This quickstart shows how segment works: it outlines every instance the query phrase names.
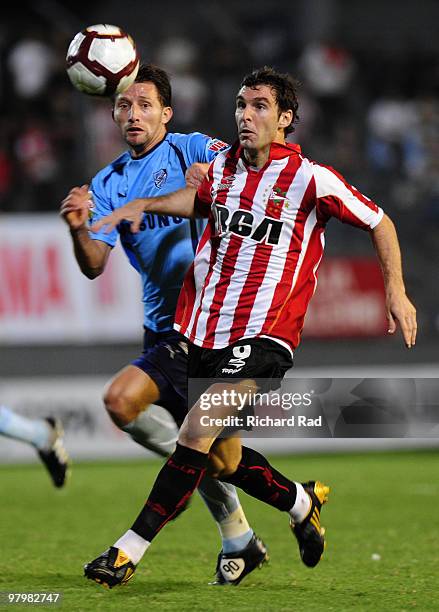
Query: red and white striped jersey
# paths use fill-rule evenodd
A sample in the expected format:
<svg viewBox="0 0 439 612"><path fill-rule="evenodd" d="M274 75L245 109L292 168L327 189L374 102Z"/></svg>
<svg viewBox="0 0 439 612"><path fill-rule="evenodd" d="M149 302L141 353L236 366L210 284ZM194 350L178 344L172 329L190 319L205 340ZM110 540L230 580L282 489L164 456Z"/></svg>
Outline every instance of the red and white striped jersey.
<svg viewBox="0 0 439 612"><path fill-rule="evenodd" d="M323 254L325 226L330 217L335 217L346 223L365 229L374 228L382 219L383 211L373 202L350 185L333 169L315 163L302 156L298 145L272 143L268 162L258 171L251 169L243 158L242 149L236 144L228 151L219 154L211 165L207 176L199 189L195 207L210 220L200 241L194 261L185 278L177 306L175 327L193 343L206 348L223 348L243 338L265 337L277 341L291 352L298 346L308 304L316 288L318 267Z"/></svg>

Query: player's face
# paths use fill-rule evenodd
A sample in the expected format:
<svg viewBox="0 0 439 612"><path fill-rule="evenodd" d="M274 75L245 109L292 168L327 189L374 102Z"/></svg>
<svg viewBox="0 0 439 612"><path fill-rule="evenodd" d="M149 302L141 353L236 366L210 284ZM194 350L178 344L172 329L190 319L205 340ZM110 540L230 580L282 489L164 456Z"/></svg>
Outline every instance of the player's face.
<svg viewBox="0 0 439 612"><path fill-rule="evenodd" d="M162 140L166 132L166 125L172 117L172 109L168 107L163 107L155 85L149 81L142 83L135 83L124 92L116 97L113 113L114 119L121 131L122 135L135 157L144 154Z"/></svg>
<svg viewBox="0 0 439 612"><path fill-rule="evenodd" d="M285 142L284 129L291 121L291 111L279 114L279 110L273 90L267 85L259 85L252 88L243 86L237 95L235 116L240 144L244 149L255 150L262 150L270 146L271 142Z"/></svg>

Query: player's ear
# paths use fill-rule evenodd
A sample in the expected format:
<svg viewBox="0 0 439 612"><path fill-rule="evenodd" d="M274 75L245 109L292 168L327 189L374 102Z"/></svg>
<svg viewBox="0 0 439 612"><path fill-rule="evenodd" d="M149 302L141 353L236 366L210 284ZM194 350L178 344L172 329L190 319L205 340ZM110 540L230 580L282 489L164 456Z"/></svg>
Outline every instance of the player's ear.
<svg viewBox="0 0 439 612"><path fill-rule="evenodd" d="M173 115L173 109L169 106L165 106L167 107L163 107L162 114L163 123L166 124L170 121Z"/></svg>
<svg viewBox="0 0 439 612"><path fill-rule="evenodd" d="M278 126L280 129L284 129L290 125L293 120L293 112L290 108L289 110L281 112L279 118Z"/></svg>

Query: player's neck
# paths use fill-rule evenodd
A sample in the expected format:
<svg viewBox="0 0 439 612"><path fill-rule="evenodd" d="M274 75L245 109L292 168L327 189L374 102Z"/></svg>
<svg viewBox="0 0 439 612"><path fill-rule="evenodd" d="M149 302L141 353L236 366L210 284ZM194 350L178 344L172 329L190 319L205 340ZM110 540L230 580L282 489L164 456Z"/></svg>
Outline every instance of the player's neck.
<svg viewBox="0 0 439 612"><path fill-rule="evenodd" d="M244 157L246 161L251 167L253 169L260 170L266 164L268 160L270 155L271 145L274 143L285 144L285 137L278 137L271 143L264 147L260 149L244 149Z"/></svg>
<svg viewBox="0 0 439 612"><path fill-rule="evenodd" d="M148 142L138 146L130 146L130 153L132 158L134 159L142 157L151 151L159 144L163 141L166 136L167 132L165 131L161 132L156 135Z"/></svg>
<svg viewBox="0 0 439 612"><path fill-rule="evenodd" d="M244 149L244 157L249 166L253 169L260 170L266 163L269 157L270 146L259 149Z"/></svg>

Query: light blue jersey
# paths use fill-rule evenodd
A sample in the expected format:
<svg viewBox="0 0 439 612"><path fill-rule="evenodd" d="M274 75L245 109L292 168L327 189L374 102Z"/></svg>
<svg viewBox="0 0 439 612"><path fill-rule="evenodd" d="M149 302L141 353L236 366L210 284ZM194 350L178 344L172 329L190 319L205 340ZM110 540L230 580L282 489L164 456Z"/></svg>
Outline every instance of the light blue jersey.
<svg viewBox="0 0 439 612"><path fill-rule="evenodd" d="M202 227L200 222L179 217L165 216L148 213L144 215L140 231L136 234L131 233L129 222L123 222L108 235L103 232L90 233L91 238L102 241L113 247L119 235L124 249L131 263L142 277L144 312L144 325L155 332L167 331L172 329L176 305L185 274L194 257L195 250ZM162 141L140 158L133 159L128 150L99 172L91 182L94 204L92 223L132 200L138 198L160 196L185 187L185 169L195 162L204 163L212 161L218 152L228 147L225 143L196 132L187 135L168 133Z"/></svg>

